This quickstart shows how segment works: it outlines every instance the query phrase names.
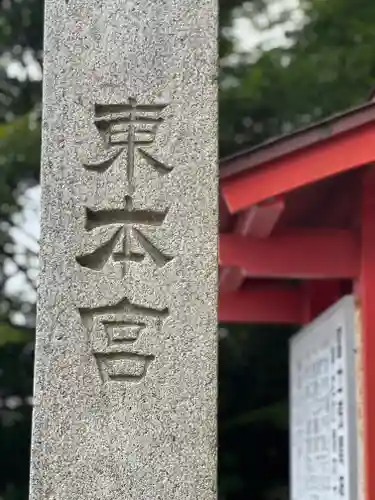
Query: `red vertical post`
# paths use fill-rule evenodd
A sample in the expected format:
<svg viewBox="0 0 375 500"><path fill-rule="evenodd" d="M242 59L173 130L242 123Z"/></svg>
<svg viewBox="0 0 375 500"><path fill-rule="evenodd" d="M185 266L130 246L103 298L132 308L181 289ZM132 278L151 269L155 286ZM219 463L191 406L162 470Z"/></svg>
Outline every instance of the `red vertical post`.
<svg viewBox="0 0 375 500"><path fill-rule="evenodd" d="M361 316L362 338L364 409L364 447L366 500L375 500L375 167L370 167L364 171L362 182L361 213L361 263L359 285L359 305Z"/></svg>

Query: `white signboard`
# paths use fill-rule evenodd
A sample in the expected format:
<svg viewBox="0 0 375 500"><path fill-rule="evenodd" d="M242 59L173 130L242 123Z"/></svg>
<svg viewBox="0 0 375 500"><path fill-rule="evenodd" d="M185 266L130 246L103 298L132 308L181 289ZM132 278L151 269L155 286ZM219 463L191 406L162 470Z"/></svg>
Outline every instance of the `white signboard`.
<svg viewBox="0 0 375 500"><path fill-rule="evenodd" d="M354 301L352 297L345 297L290 340L290 407L291 457L291 500L354 500L357 496L357 445L355 387L355 358Z"/></svg>

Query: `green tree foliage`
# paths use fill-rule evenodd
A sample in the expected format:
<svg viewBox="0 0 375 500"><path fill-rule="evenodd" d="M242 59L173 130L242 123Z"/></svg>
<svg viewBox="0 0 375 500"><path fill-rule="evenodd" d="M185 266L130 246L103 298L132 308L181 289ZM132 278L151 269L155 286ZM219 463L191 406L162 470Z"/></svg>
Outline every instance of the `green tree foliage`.
<svg viewBox="0 0 375 500"><path fill-rule="evenodd" d="M222 156L309 123L331 113L362 102L370 92L375 81L375 34L373 28L375 17L375 3L371 0L301 0L298 8L289 9L289 3L272 0L220 0L220 151ZM43 0L0 0L0 451L0 498L6 500L26 500L27 496L32 380L32 350L35 315L33 299L12 290L8 283L14 273L26 273L26 283L33 282L28 267L33 252L16 242L14 233L23 193L37 182L39 173L41 87L38 74L42 69L42 38ZM279 500L285 497L287 481L287 345L291 329L244 327L228 328L229 334L220 339L220 400L219 405L220 465L220 495L222 500L241 500L246 498ZM265 33L276 27L286 39L282 46L259 44L250 52L241 52L231 31L234 20L239 17L247 18L253 28L259 26Z"/></svg>
<svg viewBox="0 0 375 500"><path fill-rule="evenodd" d="M13 290L10 284L14 273L28 278L30 250L19 241L15 241L12 231L17 225L17 214L20 210L22 195L27 188L37 183L39 176L40 126L39 121L41 93L41 85L30 69L31 63L34 74L38 72L42 55L42 0L0 0L0 451L0 498L6 500L27 500L28 482L31 411L32 377L33 369L32 364L35 312L32 298L25 299L23 290Z"/></svg>
<svg viewBox="0 0 375 500"><path fill-rule="evenodd" d="M370 0L361 0L357 2L350 0L301 0L299 17L296 10L282 10L280 14L267 21L265 12L262 6L245 3L241 13L253 20L262 17L263 23L271 26L284 23L294 17L302 18L297 29L284 32L287 45L268 50L261 46L251 53L240 54L238 64L234 67L226 63L221 72L220 121L220 146L222 155L227 155L245 146L252 146L272 136L289 132L333 113L364 102L375 85L375 65L373 24L375 20L375 4Z"/></svg>

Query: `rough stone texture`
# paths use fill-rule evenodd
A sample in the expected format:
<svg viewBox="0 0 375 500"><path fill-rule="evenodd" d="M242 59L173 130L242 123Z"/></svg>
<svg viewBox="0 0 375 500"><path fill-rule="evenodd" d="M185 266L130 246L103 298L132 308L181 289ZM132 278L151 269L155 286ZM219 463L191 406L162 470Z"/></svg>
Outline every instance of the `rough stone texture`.
<svg viewBox="0 0 375 500"><path fill-rule="evenodd" d="M42 225L31 480L31 500L213 500L216 496L216 399L217 189L216 0L46 0L42 191ZM129 104L129 99L152 108L123 109L95 108L98 104ZM108 139L122 141L121 147L108 144ZM108 212L86 214L86 208ZM138 131L146 127L152 132L147 136ZM152 124L147 116L164 119ZM154 139L152 143L140 144L140 140ZM155 107L158 103L169 104L163 109ZM126 233L119 222L128 222ZM114 135L113 125L123 135ZM134 177L128 169L134 164Z"/></svg>

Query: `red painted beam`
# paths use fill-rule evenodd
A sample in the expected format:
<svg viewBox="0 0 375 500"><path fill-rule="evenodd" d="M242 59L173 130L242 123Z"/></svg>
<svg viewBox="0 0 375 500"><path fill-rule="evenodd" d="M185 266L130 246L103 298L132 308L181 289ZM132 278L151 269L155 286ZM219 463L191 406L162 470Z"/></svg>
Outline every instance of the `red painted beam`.
<svg viewBox="0 0 375 500"><path fill-rule="evenodd" d="M246 236L252 236L256 238L267 238L272 232L276 224L285 208L285 202L281 199L268 201L260 205L253 206L241 215L238 221L236 229L236 233Z"/></svg>
<svg viewBox="0 0 375 500"><path fill-rule="evenodd" d="M269 201L263 204L254 206L243 213L239 216L235 229L235 233L244 236L252 236L258 238L265 238L270 235L285 208L284 201L280 199L279 200ZM234 267L223 269L220 275L220 290L227 292L233 291L240 288L243 282L246 278L246 274L242 268Z"/></svg>
<svg viewBox="0 0 375 500"><path fill-rule="evenodd" d="M364 420L364 435L363 439L365 450L364 464L365 468L365 480L366 500L375 500L375 476L374 472L375 460L375 391L375 308L374 304L375 298L375 166L364 172L362 192L361 231L361 267L359 285L359 307L361 319L361 341L362 347L361 351L363 362Z"/></svg>
<svg viewBox="0 0 375 500"><path fill-rule="evenodd" d="M242 268L236 267L228 267L220 269L219 287L220 291L227 292L232 292L239 289L246 278L246 274Z"/></svg>
<svg viewBox="0 0 375 500"><path fill-rule="evenodd" d="M263 240L231 234L220 234L219 243L219 266L224 267L236 267L243 268L248 276L254 278L287 278L310 279L325 279L356 278L359 273L359 245L352 233L345 230L298 230L283 235L271 237Z"/></svg>
<svg viewBox="0 0 375 500"><path fill-rule="evenodd" d="M223 232L227 232L230 227L230 222L231 216L223 198L220 194L219 196L219 223L220 231Z"/></svg>
<svg viewBox="0 0 375 500"><path fill-rule="evenodd" d="M283 285L258 285L253 289L219 294L219 321L223 323L262 323L295 324L297 325L302 323L303 302L303 295L301 295L299 288Z"/></svg>
<svg viewBox="0 0 375 500"><path fill-rule="evenodd" d="M235 177L225 179L220 182L221 191L230 212L235 213L261 202L271 197L280 195L303 186L364 165L375 161L375 123L370 123L352 131L333 137L294 153L285 155L279 159L266 163Z"/></svg>

